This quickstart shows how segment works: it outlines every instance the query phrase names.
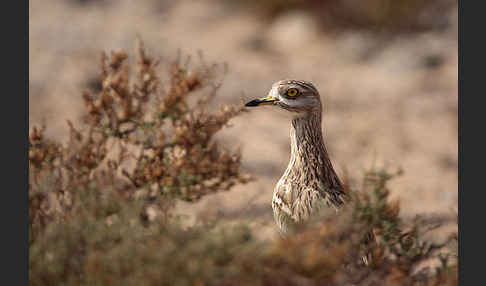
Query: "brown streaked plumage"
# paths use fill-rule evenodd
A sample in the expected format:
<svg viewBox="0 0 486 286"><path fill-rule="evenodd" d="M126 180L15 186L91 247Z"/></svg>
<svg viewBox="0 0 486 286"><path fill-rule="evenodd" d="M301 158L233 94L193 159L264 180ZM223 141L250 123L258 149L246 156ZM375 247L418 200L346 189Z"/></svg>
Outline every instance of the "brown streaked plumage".
<svg viewBox="0 0 486 286"><path fill-rule="evenodd" d="M266 97L250 101L245 106L274 105L294 113L291 123L290 133L291 149L290 161L287 168L275 187L273 195L272 204L275 220L280 229L281 233L286 234L291 223L303 221L308 218L320 208L332 208L337 211L347 200L342 184L333 167L328 155L321 129L322 105L319 93L312 83L299 80L282 80L273 84L271 89Z"/></svg>

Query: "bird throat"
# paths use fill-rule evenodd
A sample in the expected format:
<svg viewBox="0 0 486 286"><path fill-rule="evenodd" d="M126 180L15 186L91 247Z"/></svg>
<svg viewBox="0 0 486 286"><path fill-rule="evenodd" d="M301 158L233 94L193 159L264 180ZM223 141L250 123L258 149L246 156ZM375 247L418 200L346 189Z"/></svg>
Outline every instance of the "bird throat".
<svg viewBox="0 0 486 286"><path fill-rule="evenodd" d="M292 119L290 132L291 142L291 156L290 161L284 176L293 183L298 182L301 187L306 187L324 189L324 191L342 189L342 184L333 168L326 149L321 129L321 111L317 110Z"/></svg>

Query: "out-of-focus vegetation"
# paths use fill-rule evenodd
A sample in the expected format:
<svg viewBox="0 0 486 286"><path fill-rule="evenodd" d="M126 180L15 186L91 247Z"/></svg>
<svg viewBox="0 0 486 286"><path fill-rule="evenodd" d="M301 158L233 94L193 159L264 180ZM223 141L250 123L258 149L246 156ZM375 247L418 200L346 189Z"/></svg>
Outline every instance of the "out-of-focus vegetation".
<svg viewBox="0 0 486 286"><path fill-rule="evenodd" d="M240 171L240 153L227 151L213 140L214 135L225 127L229 120L243 111L243 106L224 106L217 112L207 110L208 104L213 102L220 84L215 78L217 67L203 62L198 67L178 57L170 66L168 86L162 86L156 68L158 63L147 54L139 41L136 51L136 61L130 65L127 53L119 52L101 58L100 91L84 91L83 96L87 110L83 126L77 128L69 121L70 137L66 144L45 138L44 128L32 128L29 139L30 285L351 285L457 285L457 257L453 251L458 237L453 236L441 245L425 241L422 236L429 229L420 219L411 225L400 221L398 204L389 202L387 182L394 177L387 172L372 170L366 174L362 190L350 192L355 199L337 215L325 213L296 228L293 234L275 241L261 241L250 228L242 223L226 220L204 221L190 227L183 226L183 221L171 213L176 200L195 201L208 194L228 190L234 185L248 182L251 178ZM372 227L378 240L371 250L374 259L368 268L359 263L363 250L362 239ZM418 267L431 259L440 259L441 264L435 269Z"/></svg>
<svg viewBox="0 0 486 286"><path fill-rule="evenodd" d="M245 1L223 0L227 4L249 9L262 19L271 20L280 15L292 11L304 11L312 15L322 27L328 31L333 31L346 29L363 30L374 32L394 33L415 32L442 28L446 23L446 14L453 8L457 6L457 1L451 0L433 0L429 1L413 0L364 0L360 1L346 0L276 0L254 1Z"/></svg>

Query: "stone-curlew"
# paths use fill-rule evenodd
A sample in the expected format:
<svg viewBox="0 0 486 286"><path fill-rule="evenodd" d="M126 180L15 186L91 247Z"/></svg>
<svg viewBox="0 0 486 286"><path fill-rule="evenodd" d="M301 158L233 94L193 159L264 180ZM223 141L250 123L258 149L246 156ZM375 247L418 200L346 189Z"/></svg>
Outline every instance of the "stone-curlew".
<svg viewBox="0 0 486 286"><path fill-rule="evenodd" d="M273 84L271 89L266 97L250 101L245 105L251 107L266 105L271 105L279 107L293 113L290 131L291 145L290 161L286 170L275 187L272 201L272 205L275 221L283 234L287 233L290 225L295 222L299 222L305 220L319 209L323 207L339 209L347 200L342 183L335 172L327 152L321 129L322 106L319 92L312 83L299 80L282 80ZM367 241L373 238L371 232ZM363 260L367 265L367 260L365 256Z"/></svg>

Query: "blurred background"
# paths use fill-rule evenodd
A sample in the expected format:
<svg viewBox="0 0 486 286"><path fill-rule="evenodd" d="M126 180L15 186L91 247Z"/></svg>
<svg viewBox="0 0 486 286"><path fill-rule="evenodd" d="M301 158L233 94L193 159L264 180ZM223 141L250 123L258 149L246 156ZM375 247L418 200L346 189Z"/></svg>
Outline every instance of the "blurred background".
<svg viewBox="0 0 486 286"><path fill-rule="evenodd" d="M324 106L323 132L334 167L343 178L346 173L352 185L360 181L366 168L385 166L392 170L402 168L405 174L391 182L392 198L401 200L401 215L412 218L415 214L453 215L457 208L457 162L458 158L457 85L457 1L443 0L420 1L416 0L336 0L332 1L278 0L249 1L223 0L166 1L158 0L133 1L127 0L30 0L29 5L29 125L46 122L48 135L61 140L67 136L66 119L78 122L83 107L81 93L84 88L96 89L101 51L124 50L133 55L137 34L141 38L152 55L160 56L161 62L173 60L179 51L196 58L200 51L207 62L227 62L229 69L218 97L221 104L238 104L243 100L266 95L274 81L289 78L312 81L321 93ZM179 203L178 212L192 218L209 215L244 218L261 229L261 235L276 235L270 203L274 186L287 166L290 152L289 131L289 117L268 106L242 114L232 121L232 127L221 132L218 139L229 149L241 148L243 169L257 177L253 183L235 186L231 191L205 197L197 204ZM165 66L161 64L161 74L165 73Z"/></svg>

